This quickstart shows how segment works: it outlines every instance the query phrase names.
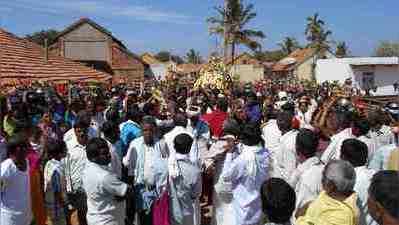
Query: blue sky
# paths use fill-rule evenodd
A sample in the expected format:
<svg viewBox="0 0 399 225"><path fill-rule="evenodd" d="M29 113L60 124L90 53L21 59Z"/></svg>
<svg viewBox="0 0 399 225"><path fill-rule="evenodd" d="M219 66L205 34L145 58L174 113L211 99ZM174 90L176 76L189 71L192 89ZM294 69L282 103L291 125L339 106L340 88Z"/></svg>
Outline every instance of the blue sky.
<svg viewBox="0 0 399 225"><path fill-rule="evenodd" d="M82 17L89 17L112 32L116 37L124 42L133 52L142 53L147 51L154 52L161 50L169 50L175 53L183 55L191 48L197 49L205 56L211 51L215 50L217 40L209 36L206 18L214 14L213 7L224 2L220 0L89 0L0 0L0 26L11 32L21 36L43 29L54 28L60 30ZM340 41L346 41L353 55L366 56L372 54L375 47L380 40L399 40L399 28L397 24L399 20L399 0L393 0L329 0L242 0L246 2L254 3L258 16L252 23L252 27L262 30L268 36L263 42L264 49L276 49L279 42L286 36L296 37L300 42L305 43L304 33L306 17L318 12L327 23L328 28L333 31L333 40Z"/></svg>

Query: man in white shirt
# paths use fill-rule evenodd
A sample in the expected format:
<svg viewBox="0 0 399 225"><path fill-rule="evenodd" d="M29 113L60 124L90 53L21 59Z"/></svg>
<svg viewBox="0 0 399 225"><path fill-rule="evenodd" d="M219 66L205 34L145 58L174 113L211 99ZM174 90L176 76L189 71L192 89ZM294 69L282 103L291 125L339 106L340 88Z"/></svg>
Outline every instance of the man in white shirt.
<svg viewBox="0 0 399 225"><path fill-rule="evenodd" d="M370 133L370 126L368 121L364 119L358 119L353 122L352 129L352 131L353 135L357 137L357 139L361 141L367 145L368 151L368 161L373 157L377 149L377 147L375 139L371 138Z"/></svg>
<svg viewBox="0 0 399 225"><path fill-rule="evenodd" d="M278 114L277 123L279 128L283 134L279 140L280 144L279 148L275 152L271 154L272 164L272 172L271 176L274 177L281 178L288 182L291 175L295 169L297 165L296 150L296 138L298 131L292 128L292 122L293 116L290 112L284 111Z"/></svg>
<svg viewBox="0 0 399 225"><path fill-rule="evenodd" d="M68 151L66 156L63 160L63 168L66 179L68 197L72 207L77 210L78 215L79 219L79 223L82 225L86 224L86 214L87 210L86 199L86 195L82 185L82 174L87 162L86 150L86 146L88 139L88 131L90 124L90 119L87 115L83 114L79 114L74 125L74 128L71 129L69 133L64 135L64 140L67 146Z"/></svg>
<svg viewBox="0 0 399 225"><path fill-rule="evenodd" d="M143 117L142 128L143 136L134 139L130 144L127 154L123 159L123 163L128 169L129 182L133 184L135 188L135 198L142 200L140 204L136 203L137 224L141 225L152 224L151 208L154 198L155 193L161 194L163 189L167 185L168 169L168 163L169 151L163 139L160 140L156 132L157 127L155 119L150 116ZM152 200L144 201L146 197L145 195L150 196L151 194ZM133 218L129 218L130 221Z"/></svg>
<svg viewBox="0 0 399 225"><path fill-rule="evenodd" d="M111 171L115 173L120 180L122 177L122 158L121 160L122 151L119 138L120 136L120 132L119 128L116 123L115 123L111 121L106 121L103 125L101 129L102 135L107 142L109 149L110 149L111 159L110 167Z"/></svg>
<svg viewBox="0 0 399 225"><path fill-rule="evenodd" d="M29 145L27 140L20 134L16 134L12 137L11 137L7 144L8 153L10 154L10 158L4 161L0 165L0 225L29 225L32 221L32 211L30 191L29 167L28 162L26 159L27 149Z"/></svg>
<svg viewBox="0 0 399 225"><path fill-rule="evenodd" d="M357 204L360 212L359 221L359 225L377 225L377 222L373 220L369 212L367 203L368 197L368 189L370 185L372 177L375 173L375 171L367 168L366 166L368 157L367 156L368 152L366 144L356 139L348 139L343 142L341 149L341 159L350 162L355 169L356 175L356 182L354 188L354 190L357 194L358 199Z"/></svg>
<svg viewBox="0 0 399 225"><path fill-rule="evenodd" d="M232 143L230 139L226 149L227 152L221 177L226 183L232 183L233 197L232 204L234 212L233 216L235 221L231 225L257 225L261 220L262 211L261 210L260 188L263 183L269 176L269 152L261 146L261 131L256 125L248 124L242 130L240 139L242 144L239 144L238 148L241 152L238 156L235 143Z"/></svg>
<svg viewBox="0 0 399 225"><path fill-rule="evenodd" d="M171 211L170 220L172 225L199 225L199 224L196 206L196 202L199 198L201 194L201 171L188 157L193 141L192 137L187 134L183 133L176 136L175 140L173 141L176 152L177 173L176 176L169 176L170 201Z"/></svg>
<svg viewBox="0 0 399 225"><path fill-rule="evenodd" d="M204 158L208 151L208 144L210 140L210 130L208 126L204 121L200 120L201 110L199 106L191 106L186 110L187 118L188 116L187 130L192 136L194 140L194 144L193 142L194 147L198 149L198 153L199 155L195 158L199 158L201 165L204 160Z"/></svg>
<svg viewBox="0 0 399 225"><path fill-rule="evenodd" d="M319 143L319 139L317 135L312 131L308 129L300 129L296 137L296 150L298 162L299 163L295 170L290 176L288 183L294 188L295 188L302 174L306 171L313 166L320 164L320 159L316 156L317 148Z"/></svg>
<svg viewBox="0 0 399 225"><path fill-rule="evenodd" d="M311 105L311 99L307 96L303 96L299 99L298 104L298 106L296 112L296 117L300 122L300 128L306 128L311 129L313 128L311 124L313 113L317 107L317 105Z"/></svg>
<svg viewBox="0 0 399 225"><path fill-rule="evenodd" d="M329 145L322 155L321 159L325 165L326 164L331 160L338 159L340 159L340 152L341 146L343 141L350 138L355 138L357 137L352 134L352 128L350 127L351 123L351 114L352 113L344 111L346 112L336 112L336 117L337 121L336 122L340 125L340 129L341 131L331 137L331 141Z"/></svg>
<svg viewBox="0 0 399 225"><path fill-rule="evenodd" d="M280 143L279 141L282 135L280 129L279 129L277 124L276 115L272 112L268 114L268 120L262 129L262 137L265 143L265 148L268 149L273 155L278 150Z"/></svg>
<svg viewBox="0 0 399 225"><path fill-rule="evenodd" d="M116 174L109 171L108 166L111 161L111 155L106 140L99 138L94 138L87 144L87 157L89 161L83 172L82 180L84 189L87 194L87 204L88 208L87 215L87 219L88 225L123 225L125 217L125 205L123 200L128 194L132 193L132 189L126 184L119 180Z"/></svg>

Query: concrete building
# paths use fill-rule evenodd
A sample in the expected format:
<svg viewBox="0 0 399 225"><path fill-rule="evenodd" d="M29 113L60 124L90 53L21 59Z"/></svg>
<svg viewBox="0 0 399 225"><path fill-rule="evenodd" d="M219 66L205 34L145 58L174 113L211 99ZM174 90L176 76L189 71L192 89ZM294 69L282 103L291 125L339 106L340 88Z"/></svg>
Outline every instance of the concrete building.
<svg viewBox="0 0 399 225"><path fill-rule="evenodd" d="M302 49L298 49L293 52L288 56L284 58L275 64L273 66L272 71L272 75L274 79L286 78L290 79L292 78L300 80L312 80L317 59L321 58L326 59L332 58L336 58L334 54L327 50L317 52L315 48L306 48Z"/></svg>
<svg viewBox="0 0 399 225"><path fill-rule="evenodd" d="M353 87L363 90L377 88L376 92L371 92L372 94L379 95L391 95L395 94L393 84L399 81L399 57L370 57L368 58L349 58L323 59L317 61L316 72L316 79L319 83L336 80L343 84L346 79L352 79Z"/></svg>

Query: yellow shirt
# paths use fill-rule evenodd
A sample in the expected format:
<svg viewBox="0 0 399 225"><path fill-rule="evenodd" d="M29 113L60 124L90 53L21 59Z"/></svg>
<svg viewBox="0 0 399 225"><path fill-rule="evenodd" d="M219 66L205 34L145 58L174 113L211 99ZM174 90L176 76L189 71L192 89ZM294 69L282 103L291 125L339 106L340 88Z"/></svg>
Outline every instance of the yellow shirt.
<svg viewBox="0 0 399 225"><path fill-rule="evenodd" d="M304 216L300 217L296 220L296 225L357 225L358 223L359 211L356 204L357 197L354 193L343 202L334 199L330 197L323 191L316 200L311 203Z"/></svg>
<svg viewBox="0 0 399 225"><path fill-rule="evenodd" d="M388 170L392 170L399 171L399 149L395 150L394 150L391 154L389 158L387 168Z"/></svg>

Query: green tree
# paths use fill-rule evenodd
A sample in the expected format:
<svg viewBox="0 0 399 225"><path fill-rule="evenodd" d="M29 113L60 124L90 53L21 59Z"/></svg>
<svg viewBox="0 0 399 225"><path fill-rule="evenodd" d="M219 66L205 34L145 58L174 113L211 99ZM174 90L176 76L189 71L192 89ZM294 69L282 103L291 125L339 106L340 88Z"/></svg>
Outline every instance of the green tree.
<svg viewBox="0 0 399 225"><path fill-rule="evenodd" d="M346 42L339 42L337 45L335 53L336 56L342 58L348 56L349 50L347 45Z"/></svg>
<svg viewBox="0 0 399 225"><path fill-rule="evenodd" d="M224 50L225 54L225 58L227 58L226 52L228 52L227 47L229 44L231 48L231 56L234 65L236 47L241 44L247 47L253 51L257 51L261 49L261 45L258 40L265 38L265 34L261 31L248 28L249 24L257 15L254 11L254 4L243 5L242 0L225 0L225 5L215 7L217 14L216 16L208 18L207 22L211 25L210 30L211 35L212 34L223 36L225 49Z"/></svg>
<svg viewBox="0 0 399 225"><path fill-rule="evenodd" d="M307 23L306 27L305 32L306 37L309 43L307 47L311 47L311 48L315 49L316 53L314 59L313 58L312 73L312 79L315 80L315 73L316 63L318 59L323 57L326 51L330 49L329 44L330 46L330 42L329 38L332 34L333 33L329 30L325 28L325 22L319 18L319 14L315 13L313 16L309 17L306 18Z"/></svg>
<svg viewBox="0 0 399 225"><path fill-rule="evenodd" d="M42 46L44 46L45 42L45 39L48 39L48 45L52 44L55 40L59 33L58 31L53 29L48 29L50 30L42 30L38 32L34 32L33 34L27 35L26 36L27 39Z"/></svg>
<svg viewBox="0 0 399 225"><path fill-rule="evenodd" d="M255 58L261 61L278 62L279 61L285 57L286 57L286 53L281 50L274 50L270 51L258 51L254 53Z"/></svg>
<svg viewBox="0 0 399 225"><path fill-rule="evenodd" d="M298 42L295 38L290 37L286 37L282 42L278 44L280 46L282 51L287 55L291 54L294 51L299 48L300 48L300 46Z"/></svg>
<svg viewBox="0 0 399 225"><path fill-rule="evenodd" d="M380 42L375 50L375 56L382 57L399 57L399 42L389 41L380 41Z"/></svg>
<svg viewBox="0 0 399 225"><path fill-rule="evenodd" d="M159 51L154 57L157 59L162 62L167 62L171 60L172 61L178 64L180 64L184 63L184 61L180 56L171 54L169 51Z"/></svg>
<svg viewBox="0 0 399 225"><path fill-rule="evenodd" d="M187 53L185 58L186 58L187 63L197 64L201 64L202 62L202 57L201 57L199 52L195 51L194 49L190 49L188 53Z"/></svg>
<svg viewBox="0 0 399 225"><path fill-rule="evenodd" d="M307 23L306 27L305 32L306 37L309 42L309 47L312 47L317 49L318 51L324 49L328 49L329 47L330 41L328 40L332 33L331 31L326 29L325 26L325 22L319 18L319 15L320 14L316 13L312 16L307 18Z"/></svg>

